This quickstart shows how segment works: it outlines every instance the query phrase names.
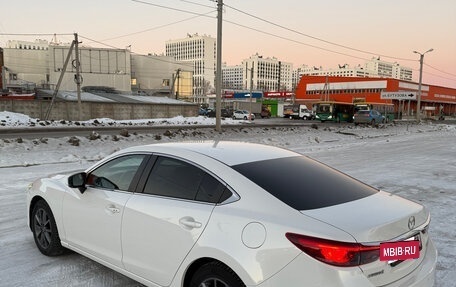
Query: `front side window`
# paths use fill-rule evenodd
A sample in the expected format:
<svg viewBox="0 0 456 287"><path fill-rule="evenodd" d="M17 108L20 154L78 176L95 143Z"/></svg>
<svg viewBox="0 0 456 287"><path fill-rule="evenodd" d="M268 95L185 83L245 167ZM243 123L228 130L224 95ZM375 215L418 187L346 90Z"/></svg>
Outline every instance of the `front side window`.
<svg viewBox="0 0 456 287"><path fill-rule="evenodd" d="M114 159L108 162L97 168L90 173L87 178L87 185L102 188L110 189L114 189L126 191L130 190L130 186L138 170L146 155L129 155Z"/></svg>
<svg viewBox="0 0 456 287"><path fill-rule="evenodd" d="M212 176L198 167L177 159L164 157L158 157L156 162L149 176L145 186L144 193L174 198L192 200L213 203L218 203L229 197L231 194L225 186Z"/></svg>

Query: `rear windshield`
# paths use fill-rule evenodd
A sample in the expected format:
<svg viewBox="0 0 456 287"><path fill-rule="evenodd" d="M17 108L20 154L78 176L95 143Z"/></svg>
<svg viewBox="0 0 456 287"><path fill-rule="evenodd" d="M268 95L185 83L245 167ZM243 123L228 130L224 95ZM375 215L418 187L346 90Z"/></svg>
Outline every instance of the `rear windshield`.
<svg viewBox="0 0 456 287"><path fill-rule="evenodd" d="M292 157L268 160L248 163L233 166L234 169L239 172L283 202L296 210L307 210L321 208L349 202L375 194L378 190L312 159L302 156Z"/></svg>
<svg viewBox="0 0 456 287"><path fill-rule="evenodd" d="M369 111L367 110L365 111L359 111L356 113L361 114L369 114Z"/></svg>

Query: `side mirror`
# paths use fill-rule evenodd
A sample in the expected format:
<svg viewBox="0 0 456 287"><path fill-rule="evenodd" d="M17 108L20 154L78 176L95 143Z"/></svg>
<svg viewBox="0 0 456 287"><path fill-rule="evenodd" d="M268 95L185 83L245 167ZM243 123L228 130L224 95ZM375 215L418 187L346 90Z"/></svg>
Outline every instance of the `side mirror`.
<svg viewBox="0 0 456 287"><path fill-rule="evenodd" d="M85 172L81 172L73 175L68 178L68 186L72 188L78 188L82 195L86 189L86 185L85 184L87 175Z"/></svg>

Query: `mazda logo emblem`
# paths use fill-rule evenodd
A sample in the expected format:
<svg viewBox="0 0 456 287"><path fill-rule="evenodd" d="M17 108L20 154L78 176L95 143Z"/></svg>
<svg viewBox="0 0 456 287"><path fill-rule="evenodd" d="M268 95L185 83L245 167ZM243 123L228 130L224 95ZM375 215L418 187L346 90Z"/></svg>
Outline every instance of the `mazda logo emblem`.
<svg viewBox="0 0 456 287"><path fill-rule="evenodd" d="M408 227L411 231L415 226L415 217L413 216L411 216L408 221Z"/></svg>

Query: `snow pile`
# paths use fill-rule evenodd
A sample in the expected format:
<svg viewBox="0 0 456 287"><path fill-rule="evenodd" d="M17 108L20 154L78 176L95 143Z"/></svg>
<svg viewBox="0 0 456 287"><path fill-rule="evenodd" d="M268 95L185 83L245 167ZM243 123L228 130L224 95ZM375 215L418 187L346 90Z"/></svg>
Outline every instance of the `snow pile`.
<svg viewBox="0 0 456 287"><path fill-rule="evenodd" d="M210 118L205 116L189 117L178 116L171 118L145 119L133 120L116 120L108 118L100 118L83 121L70 121L62 120L58 121L52 120L43 120L32 118L23 114L8 112L0 112L0 126L9 127L33 127L37 126L56 127L68 127L91 126L147 126L168 125L172 126L201 125L215 125L215 118ZM250 121L238 120L234 120L230 118L223 118L222 120L224 125L244 123L248 123Z"/></svg>
<svg viewBox="0 0 456 287"><path fill-rule="evenodd" d="M26 115L11 112L3 111L5 112L0 112L0 126L8 126L12 127L21 126L28 126L35 125L36 123L36 119L33 119Z"/></svg>

